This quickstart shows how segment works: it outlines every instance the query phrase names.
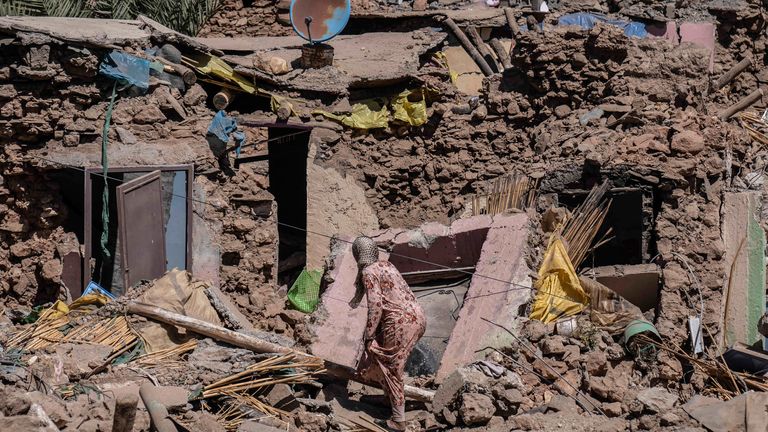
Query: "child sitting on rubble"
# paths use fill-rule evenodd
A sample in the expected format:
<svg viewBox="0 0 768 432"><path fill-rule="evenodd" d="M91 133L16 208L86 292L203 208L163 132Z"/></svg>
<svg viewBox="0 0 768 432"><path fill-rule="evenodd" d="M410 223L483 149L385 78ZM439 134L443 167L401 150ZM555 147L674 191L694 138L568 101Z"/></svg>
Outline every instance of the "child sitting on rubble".
<svg viewBox="0 0 768 432"><path fill-rule="evenodd" d="M359 270L357 299L362 297L362 289L367 295L368 317L365 332L365 351L358 372L362 379L379 383L391 402L392 418L385 423L388 429L398 431L406 431L405 412L404 379L405 364L413 348L426 330L426 319L423 311L409 287L395 266L387 261L379 261L378 247L372 239L367 237L358 237L354 242L352 248Z"/></svg>

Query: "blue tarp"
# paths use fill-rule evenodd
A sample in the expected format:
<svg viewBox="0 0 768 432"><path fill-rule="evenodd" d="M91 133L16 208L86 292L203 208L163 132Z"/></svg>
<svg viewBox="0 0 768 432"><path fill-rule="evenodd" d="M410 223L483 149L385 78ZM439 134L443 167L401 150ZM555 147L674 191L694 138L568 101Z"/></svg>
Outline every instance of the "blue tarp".
<svg viewBox="0 0 768 432"><path fill-rule="evenodd" d="M575 13L559 17L558 25L574 25L579 26L585 29L591 29L599 22L605 23L616 26L623 29L626 36L631 37L644 38L648 36L648 32L646 31L645 24L639 22L610 19L601 14L587 13Z"/></svg>
<svg viewBox="0 0 768 432"><path fill-rule="evenodd" d="M225 111L221 110L214 117L208 129L208 134L214 136L224 143L228 142L230 133L238 144L237 153L239 156L241 147L245 142L245 135L242 131L238 131L237 120L226 115Z"/></svg>
<svg viewBox="0 0 768 432"><path fill-rule="evenodd" d="M102 62L100 66L100 73L108 77L116 80L121 84L126 84L135 86L142 89L149 89L149 79L150 61L136 57L120 51L112 51Z"/></svg>

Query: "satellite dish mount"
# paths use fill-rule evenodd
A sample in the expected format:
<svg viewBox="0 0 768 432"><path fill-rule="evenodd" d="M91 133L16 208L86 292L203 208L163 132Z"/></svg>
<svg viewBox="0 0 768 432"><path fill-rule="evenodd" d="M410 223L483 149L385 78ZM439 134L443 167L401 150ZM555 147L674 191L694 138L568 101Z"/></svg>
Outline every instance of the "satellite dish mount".
<svg viewBox="0 0 768 432"><path fill-rule="evenodd" d="M290 17L293 28L297 35L310 42L302 46L302 63L305 68L319 68L332 65L333 59L333 47L324 43L341 33L347 24L351 13L351 0L291 0Z"/></svg>

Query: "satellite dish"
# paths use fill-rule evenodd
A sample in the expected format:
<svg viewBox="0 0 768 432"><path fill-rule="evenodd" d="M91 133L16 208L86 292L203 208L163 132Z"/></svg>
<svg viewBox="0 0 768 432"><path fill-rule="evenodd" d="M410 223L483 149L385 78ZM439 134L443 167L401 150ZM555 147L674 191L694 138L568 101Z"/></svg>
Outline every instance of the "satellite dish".
<svg viewBox="0 0 768 432"><path fill-rule="evenodd" d="M324 42L331 39L340 33L348 23L351 12L351 0L291 0L290 17L294 31L301 37L311 43Z"/></svg>

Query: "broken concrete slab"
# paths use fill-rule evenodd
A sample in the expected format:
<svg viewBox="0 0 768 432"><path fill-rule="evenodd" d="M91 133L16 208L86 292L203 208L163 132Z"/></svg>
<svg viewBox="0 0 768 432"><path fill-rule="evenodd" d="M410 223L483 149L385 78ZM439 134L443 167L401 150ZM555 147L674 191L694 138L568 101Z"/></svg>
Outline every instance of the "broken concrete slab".
<svg viewBox="0 0 768 432"><path fill-rule="evenodd" d="M253 53L246 55L226 55L224 60L236 66L236 70L245 75L265 80L272 84L282 86L286 89L338 93L346 94L349 88L364 88L391 85L415 76L419 66L419 57L442 42L446 37L446 33L423 30L418 30L413 32L403 33L369 33L362 35L345 35L334 38L331 44L334 48L335 54L332 67L317 69L297 69L280 76L275 76L256 70L253 62L258 56L266 54L283 59L290 64L297 63L301 56L301 47L305 41L296 36L235 39L227 38L198 38L197 41L209 47L225 51L244 52ZM378 67L372 68L373 63Z"/></svg>
<svg viewBox="0 0 768 432"><path fill-rule="evenodd" d="M151 34L141 28L142 22L133 20L109 20L85 18L48 17L32 16L7 16L0 18L0 32L30 32L44 34L65 41L83 43L87 45L112 46L130 43L149 43Z"/></svg>
<svg viewBox="0 0 768 432"><path fill-rule="evenodd" d="M620 295L625 299L637 306L644 312L655 308L659 300L659 285L662 272L657 264L640 264L638 265L622 265L598 267L589 271L590 276L594 276L596 280Z"/></svg>
<svg viewBox="0 0 768 432"><path fill-rule="evenodd" d="M761 392L754 392L750 391L725 402L713 398L696 395L682 407L686 412L710 431L715 432L745 431L747 432L768 430L768 394Z"/></svg>
<svg viewBox="0 0 768 432"><path fill-rule="evenodd" d="M525 260L530 231L528 215L524 214L496 215L489 230L476 266L476 274L492 276L494 279L474 276L458 318L443 356L436 378L439 382L459 366L481 359L484 354L476 352L487 347L499 348L510 345L512 337L503 330L486 322L483 318L491 320L513 331L517 328L518 310L527 303L532 293L530 271Z"/></svg>
<svg viewBox="0 0 768 432"><path fill-rule="evenodd" d="M760 224L759 214L762 204L760 192L725 192L722 212L723 220L722 234L725 245L725 268L727 277L724 283L721 320L723 329L720 343L724 346L730 346L738 342L751 345L762 340L758 330L758 323L766 309L765 291L766 273L764 252L766 245L765 234Z"/></svg>
<svg viewBox="0 0 768 432"><path fill-rule="evenodd" d="M478 262L487 234L494 220L486 215L472 218L457 220L450 226L430 222L414 230L390 230L369 234L381 245L386 245L393 255L382 255L381 259L388 259L402 273L449 268L472 268ZM353 297L355 292L354 283L357 273L356 263L351 253L351 246L342 242L333 245L334 267L330 275L333 282L327 287L322 299L323 308L315 314L316 324L315 328L316 336L312 351L315 355L354 368L362 352L362 338L367 316L364 297L358 307L354 308L347 304ZM428 318L426 334L450 336L455 323L451 314L457 307L454 298L434 299L430 296L419 300ZM441 338L425 338L419 342L418 352L423 353L434 370L440 361L445 345ZM333 317L344 317L344 319L333 319ZM460 306L462 297L458 296ZM353 236L345 239L351 241Z"/></svg>
<svg viewBox="0 0 768 432"><path fill-rule="evenodd" d="M695 45L709 50L710 54L709 72L714 72L715 41L716 31L716 27L714 23L694 23L686 22L681 24L679 28L680 40L681 43L689 42Z"/></svg>

